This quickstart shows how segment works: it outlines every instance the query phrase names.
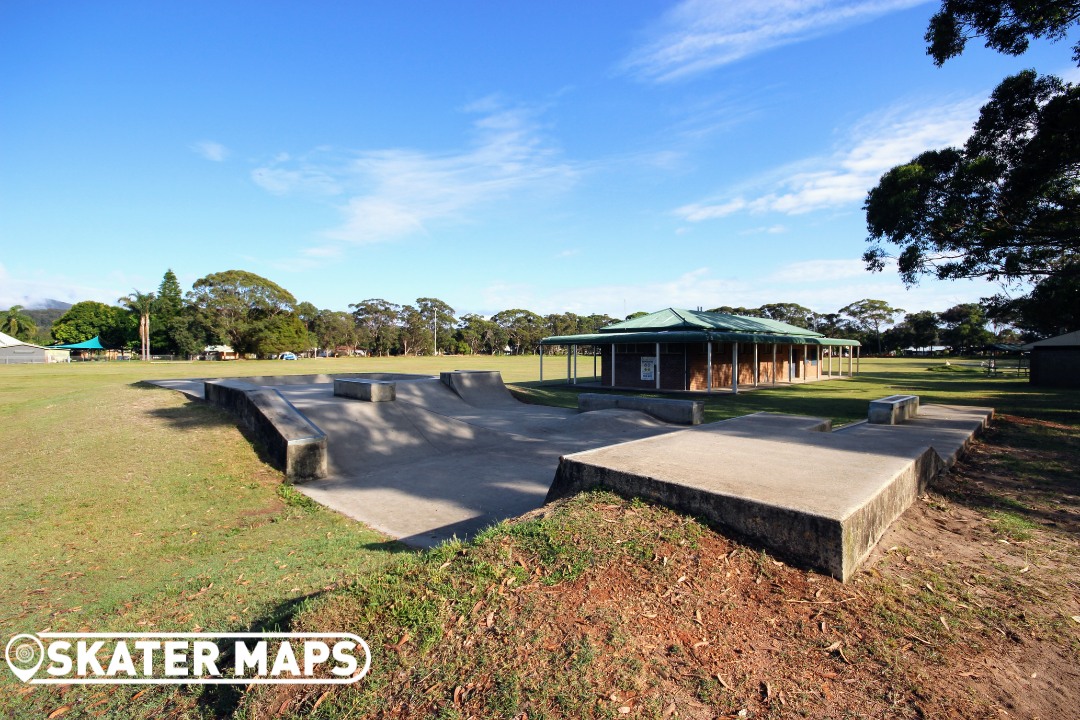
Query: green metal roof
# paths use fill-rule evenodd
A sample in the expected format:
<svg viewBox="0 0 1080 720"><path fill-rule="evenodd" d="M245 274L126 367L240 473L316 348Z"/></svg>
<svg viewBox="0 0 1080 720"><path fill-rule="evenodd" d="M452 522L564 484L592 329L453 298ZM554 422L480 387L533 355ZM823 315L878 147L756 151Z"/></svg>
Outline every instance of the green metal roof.
<svg viewBox="0 0 1080 720"><path fill-rule="evenodd" d="M695 311L682 309L668 308L644 316L613 324L600 329L598 333L659 332L683 330L712 331L760 334L775 334L804 337L823 337L822 334L800 327L770 319L749 317L716 312Z"/></svg>
<svg viewBox="0 0 1080 720"><path fill-rule="evenodd" d="M603 345L649 343L703 343L708 341L773 344L799 344L829 346L861 346L857 340L830 338L819 335L814 336L770 333L708 331L696 330L682 330L684 331L639 332L603 333L546 337L541 340L541 345Z"/></svg>

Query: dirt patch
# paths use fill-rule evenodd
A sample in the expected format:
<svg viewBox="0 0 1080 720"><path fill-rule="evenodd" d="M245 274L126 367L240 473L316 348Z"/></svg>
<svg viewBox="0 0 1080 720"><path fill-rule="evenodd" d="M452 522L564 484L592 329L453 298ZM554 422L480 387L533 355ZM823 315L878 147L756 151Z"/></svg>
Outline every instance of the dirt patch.
<svg viewBox="0 0 1080 720"><path fill-rule="evenodd" d="M1075 467L1073 428L1067 442L1044 444L1030 433L1065 432L1050 426L1005 420L954 471L935 480L929 492L891 528L863 570L848 585L783 563L669 511L603 494L580 496L498 530L471 547L450 548L407 562L389 576L362 580L352 592L334 595L297 619L304 630L354 631L371 642L375 654L371 675L357 686L325 693L288 687L257 691L246 698L245 711L252 716L305 716L317 703L329 717L820 717L1075 718L1080 699L1080 556L1075 532L1071 473L1052 469ZM1036 453L1037 476L1007 460L1017 450Z"/></svg>

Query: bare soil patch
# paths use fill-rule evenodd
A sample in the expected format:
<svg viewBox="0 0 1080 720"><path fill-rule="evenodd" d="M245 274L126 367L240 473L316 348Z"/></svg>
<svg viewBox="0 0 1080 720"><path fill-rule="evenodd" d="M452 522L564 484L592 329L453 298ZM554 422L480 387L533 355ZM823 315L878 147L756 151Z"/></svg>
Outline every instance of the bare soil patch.
<svg viewBox="0 0 1080 720"><path fill-rule="evenodd" d="M605 494L582 495L492 532L476 543L410 562L396 577L359 583L352 594L333 596L298 618L304 629L352 629L373 642L373 673L356 688L318 693L290 688L250 694L242 710L251 717L306 715L313 708L328 717L677 717L853 717L1076 718L1080 702L1080 571L1070 459L1076 431L1004 418L953 472L937 478L927 494L891 528L862 572L846 585L748 548L682 515ZM1039 455L1038 490L1006 461L1016 450ZM1065 443L1031 439L1031 429L1068 435ZM398 592L389 609L381 606L380 582Z"/></svg>

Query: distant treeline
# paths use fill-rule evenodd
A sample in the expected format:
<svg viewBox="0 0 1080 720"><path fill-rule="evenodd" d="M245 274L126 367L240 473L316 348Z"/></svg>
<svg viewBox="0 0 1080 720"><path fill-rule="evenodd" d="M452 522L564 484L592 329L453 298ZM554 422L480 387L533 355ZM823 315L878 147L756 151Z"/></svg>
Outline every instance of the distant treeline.
<svg viewBox="0 0 1080 720"><path fill-rule="evenodd" d="M66 310L25 310L16 305L3 313L3 331L24 340L43 344L80 342L98 336L106 347L137 350L147 341L146 354L196 356L212 345L228 345L241 355L267 357L289 351L301 354L353 355L508 354L535 353L543 336L593 333L606 325L659 309L650 307L620 319L604 314L553 313L544 316L523 308L506 309L487 317L473 313L458 316L454 308L438 298L422 297L407 305L379 298L359 300L344 310L320 309L309 302L298 302L291 293L270 280L240 269L214 273L196 281L184 294L174 273L169 269L155 292L135 292L112 305L93 301L78 302ZM908 312L877 299L862 299L831 313L818 313L796 303L772 303L753 308L721 306L709 310L772 319L811 329L829 336L860 340L866 352L889 353L943 346L958 354L979 349L990 343L1018 343L1034 336L1005 323L989 331L987 309L976 303L960 304L941 313L926 311Z"/></svg>

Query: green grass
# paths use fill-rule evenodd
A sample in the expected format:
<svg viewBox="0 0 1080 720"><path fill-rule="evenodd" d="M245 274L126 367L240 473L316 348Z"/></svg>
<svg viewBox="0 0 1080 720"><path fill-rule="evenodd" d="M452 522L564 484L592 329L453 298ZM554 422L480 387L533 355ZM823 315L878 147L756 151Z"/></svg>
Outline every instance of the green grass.
<svg viewBox="0 0 1080 720"><path fill-rule="evenodd" d="M43 366L0 366L0 575L0 640L23 631L218 631L289 627L298 613L337 588L389 603L398 626L414 629L420 645L435 643L446 611L487 596L484 586L463 591L454 575L463 546L449 546L423 560L363 526L317 506L286 486L227 414L139 382L146 379L213 376L355 372L431 373L452 369L498 369L527 401L575 407L578 389L539 383L537 358L475 357L338 359L220 363L95 363ZM1034 451L1074 441L1080 420L1080 392L1032 388L1026 380L963 372L926 372L941 360L863 360L859 377L708 397L705 415L710 422L761 410L831 417L837 425L862 419L869 399L901 392L921 395L923 402L988 405L1002 412L1051 420L1062 429L1017 434L1016 441ZM104 711L106 717L151 716L168 711L185 717L227 715L240 701L239 694L214 690L153 688L137 698L133 688L109 691L79 687L19 694L6 672L0 684L0 714L35 718L69 705L68 718ZM581 543L582 527L522 525L497 530L546 564L537 582L560 583L577 577L606 550ZM388 585L355 585L356 578L377 578L383 567L413 562L437 596L417 599ZM1034 482L1069 461L1041 457L1010 459L1018 473L1028 473ZM493 707L509 709L521 700L521 681L508 678L491 692ZM1013 538L1026 531L1021 511L998 504L1001 532ZM504 581L498 562L480 557L470 569L470 577ZM636 537L626 549L632 558L650 556L651 540ZM570 707L583 707L578 688L560 687ZM430 575L430 557L451 564L439 575ZM418 582L399 570L396 583Z"/></svg>

